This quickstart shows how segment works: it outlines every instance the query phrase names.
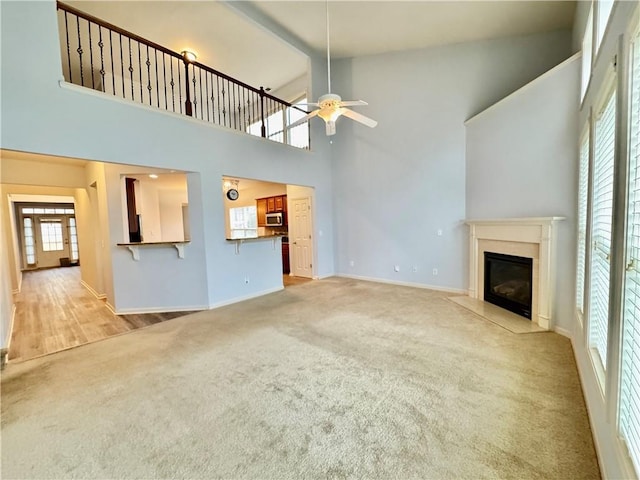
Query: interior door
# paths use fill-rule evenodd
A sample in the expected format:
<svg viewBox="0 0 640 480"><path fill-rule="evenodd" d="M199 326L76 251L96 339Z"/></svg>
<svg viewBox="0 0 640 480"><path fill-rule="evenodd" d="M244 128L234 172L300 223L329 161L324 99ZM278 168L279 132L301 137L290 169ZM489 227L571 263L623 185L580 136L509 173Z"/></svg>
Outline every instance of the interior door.
<svg viewBox="0 0 640 480"><path fill-rule="evenodd" d="M36 221L37 229L37 239L36 243L37 249L37 264L38 268L42 268L60 266L60 258L65 257L70 257L69 250L69 241L67 233L67 224L65 216L39 216Z"/></svg>
<svg viewBox="0 0 640 480"><path fill-rule="evenodd" d="M290 240L290 251L291 273L295 276L313 278L313 268L312 263L313 255L312 232L312 223L310 201L309 197L308 198L293 199L291 203L292 210L289 214Z"/></svg>

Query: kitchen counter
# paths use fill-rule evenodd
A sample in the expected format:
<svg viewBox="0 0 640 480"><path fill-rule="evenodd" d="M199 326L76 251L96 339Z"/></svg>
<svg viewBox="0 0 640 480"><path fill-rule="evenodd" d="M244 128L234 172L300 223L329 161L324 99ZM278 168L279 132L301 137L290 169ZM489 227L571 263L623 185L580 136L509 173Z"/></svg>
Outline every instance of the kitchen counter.
<svg viewBox="0 0 640 480"><path fill-rule="evenodd" d="M283 234L278 234L260 235L253 237L231 238L226 238L226 240L231 242L244 241L248 241L268 239L273 239L278 238L285 237L287 242L288 240L288 234L282 233ZM284 238L283 239L285 242Z"/></svg>

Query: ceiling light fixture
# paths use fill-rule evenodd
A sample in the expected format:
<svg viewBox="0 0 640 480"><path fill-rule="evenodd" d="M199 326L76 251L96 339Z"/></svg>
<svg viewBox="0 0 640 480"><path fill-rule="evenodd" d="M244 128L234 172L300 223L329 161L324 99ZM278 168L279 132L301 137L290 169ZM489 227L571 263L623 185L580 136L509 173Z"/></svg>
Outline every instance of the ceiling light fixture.
<svg viewBox="0 0 640 480"><path fill-rule="evenodd" d="M158 179L158 175L156 174L149 174L149 177L152 179Z"/></svg>
<svg viewBox="0 0 640 480"><path fill-rule="evenodd" d="M181 53L182 57L183 55L183 60L190 63L195 62L197 58L197 56L194 52L187 50L183 50Z"/></svg>

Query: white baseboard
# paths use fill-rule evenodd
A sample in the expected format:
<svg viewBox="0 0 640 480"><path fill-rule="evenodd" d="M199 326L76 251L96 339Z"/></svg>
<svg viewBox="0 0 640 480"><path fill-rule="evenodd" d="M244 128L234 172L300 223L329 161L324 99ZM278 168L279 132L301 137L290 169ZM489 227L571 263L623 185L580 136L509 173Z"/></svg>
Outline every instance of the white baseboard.
<svg viewBox="0 0 640 480"><path fill-rule="evenodd" d="M115 316L116 312L116 311L114 307L107 301L105 301L105 305Z"/></svg>
<svg viewBox="0 0 640 480"><path fill-rule="evenodd" d="M93 296L99 300L103 300L106 298L106 294L100 294L93 289L90 285L85 282L81 280L81 285L89 291Z"/></svg>
<svg viewBox="0 0 640 480"><path fill-rule="evenodd" d="M454 288L430 285L418 283L410 282L396 281L384 279L369 277L345 274L336 274L335 276L360 280L388 284L418 288L440 291L450 293L467 294L467 290Z"/></svg>
<svg viewBox="0 0 640 480"><path fill-rule="evenodd" d="M210 304L208 308L213 309L236 303L252 299L258 297L284 290L283 286L273 288L269 289L243 296L237 297L212 304Z"/></svg>
<svg viewBox="0 0 640 480"><path fill-rule="evenodd" d="M564 328L558 326L554 326L552 330L557 333L570 339L572 339L572 336L570 331Z"/></svg>
<svg viewBox="0 0 640 480"><path fill-rule="evenodd" d="M5 347L4 348L8 352L10 348L12 340L12 334L14 326L15 319L17 307L14 303L12 309L11 320L9 325L7 342Z"/></svg>
<svg viewBox="0 0 640 480"><path fill-rule="evenodd" d="M128 309L120 309L112 310L114 314L119 315L139 314L160 313L178 312L189 311L196 311L207 310L210 308L206 305L199 305L197 306L183 306L161 307L132 308ZM111 309L114 307L108 305Z"/></svg>

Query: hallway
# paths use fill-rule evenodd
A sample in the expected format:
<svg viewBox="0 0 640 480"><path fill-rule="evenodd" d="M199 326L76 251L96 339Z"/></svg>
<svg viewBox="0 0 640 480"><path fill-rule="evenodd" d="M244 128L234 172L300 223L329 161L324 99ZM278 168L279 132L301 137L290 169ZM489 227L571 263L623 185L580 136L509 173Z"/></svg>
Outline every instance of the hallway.
<svg viewBox="0 0 640 480"><path fill-rule="evenodd" d="M22 361L104 339L116 335L174 318L194 312L179 312L132 315L115 315L106 306L104 301L96 299L90 292L81 285L80 267L68 267L23 272L22 291L15 296L16 310L8 358L10 362Z"/></svg>

